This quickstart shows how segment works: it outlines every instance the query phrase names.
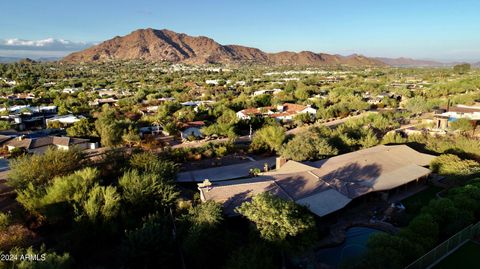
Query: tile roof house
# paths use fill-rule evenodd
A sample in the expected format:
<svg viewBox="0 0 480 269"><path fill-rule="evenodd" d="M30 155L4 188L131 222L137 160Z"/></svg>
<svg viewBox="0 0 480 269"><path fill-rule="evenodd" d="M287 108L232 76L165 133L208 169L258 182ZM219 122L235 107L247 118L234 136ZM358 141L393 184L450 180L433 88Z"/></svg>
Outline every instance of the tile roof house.
<svg viewBox="0 0 480 269"><path fill-rule="evenodd" d="M21 136L16 138L15 138L8 141L4 144L8 149L10 151L16 148L24 148L27 152L40 154L46 151L50 147L54 147L58 149L67 150L75 146L81 149L86 149L94 147L90 141L86 139L67 137L49 136L37 138L25 138Z"/></svg>
<svg viewBox="0 0 480 269"><path fill-rule="evenodd" d="M247 120L253 117L258 117L260 116L265 117L269 117L274 118L278 120L288 121L292 120L295 116L299 114L306 113L310 114L314 116L316 115L316 109L311 107L297 104L285 103L276 107L271 107L249 108L236 112L238 118L243 120Z"/></svg>
<svg viewBox="0 0 480 269"><path fill-rule="evenodd" d="M302 163L289 161L283 166L276 170L265 173L261 176L253 179L235 180L219 182L213 182L209 187L199 187L202 201L213 200L224 204L226 214L235 215L232 205L238 205L250 199L254 195L261 192L273 190L275 194L279 193L281 197L292 200L299 204L307 206L311 212L319 216L324 216L341 209L355 199L373 192L385 192L407 184L427 177L432 172L424 167L429 165L434 156L417 152L405 145L385 146L378 146L349 153L316 162Z"/></svg>

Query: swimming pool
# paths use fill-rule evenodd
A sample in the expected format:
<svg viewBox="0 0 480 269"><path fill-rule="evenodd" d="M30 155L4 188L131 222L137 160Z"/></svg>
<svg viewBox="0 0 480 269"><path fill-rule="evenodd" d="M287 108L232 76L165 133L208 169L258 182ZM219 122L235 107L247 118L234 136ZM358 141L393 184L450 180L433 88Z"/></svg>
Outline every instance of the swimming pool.
<svg viewBox="0 0 480 269"><path fill-rule="evenodd" d="M352 227L346 230L346 239L342 244L335 247L321 249L316 252L316 258L317 262L323 263L329 265L333 267L337 267L343 262L349 259L354 258L362 254L366 251L366 246L368 238L373 234L381 231L375 229L363 227Z"/></svg>

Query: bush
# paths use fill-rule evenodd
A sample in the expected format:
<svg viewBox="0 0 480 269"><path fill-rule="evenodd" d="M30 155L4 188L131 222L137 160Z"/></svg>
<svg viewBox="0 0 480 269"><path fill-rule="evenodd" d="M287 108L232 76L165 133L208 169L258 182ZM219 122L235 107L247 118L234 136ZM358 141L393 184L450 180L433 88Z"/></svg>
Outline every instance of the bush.
<svg viewBox="0 0 480 269"><path fill-rule="evenodd" d="M35 186L41 186L47 183L56 176L66 175L81 167L81 163L83 159L83 153L78 149L72 149L67 151L50 148L42 155L25 155L11 161L10 166L11 170L9 174L9 179L8 184L18 190L25 189L30 182Z"/></svg>
<svg viewBox="0 0 480 269"><path fill-rule="evenodd" d="M14 247L25 247L31 245L33 242L35 237L34 233L22 225L16 224L12 224L5 228L0 230L0 250L9 250Z"/></svg>
<svg viewBox="0 0 480 269"><path fill-rule="evenodd" d="M10 216L9 214L0 212L0 231L5 229L9 226L10 222Z"/></svg>
<svg viewBox="0 0 480 269"><path fill-rule="evenodd" d="M455 176L465 176L480 172L480 168L479 164L475 161L471 160L461 160L458 156L451 154L443 154L436 158L431 162L430 167L433 172L438 173L442 175Z"/></svg>

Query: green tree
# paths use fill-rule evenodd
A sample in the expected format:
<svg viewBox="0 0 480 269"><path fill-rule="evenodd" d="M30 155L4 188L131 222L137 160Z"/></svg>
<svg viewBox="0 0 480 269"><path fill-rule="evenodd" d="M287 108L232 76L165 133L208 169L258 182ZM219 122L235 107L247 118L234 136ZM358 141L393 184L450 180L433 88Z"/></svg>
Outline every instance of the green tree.
<svg viewBox="0 0 480 269"><path fill-rule="evenodd" d="M122 127L118 120L117 120L115 115L115 111L107 106L102 108L102 111L95 122L95 126L96 130L100 137L102 145L106 147L112 147L117 145L122 142L122 136L123 132Z"/></svg>
<svg viewBox="0 0 480 269"><path fill-rule="evenodd" d="M420 96L416 96L407 100L404 106L407 110L413 113L421 113L429 111L430 107L431 108L424 97Z"/></svg>
<svg viewBox="0 0 480 269"><path fill-rule="evenodd" d="M220 204L212 201L207 201L189 209L189 219L192 223L194 227L198 227L207 225L208 226L214 226L219 225L223 218L222 212L222 208Z"/></svg>
<svg viewBox="0 0 480 269"><path fill-rule="evenodd" d="M29 187L18 192L17 199L26 209L33 213L42 214L46 214L47 219L54 218L61 218L68 215L74 208L80 206L85 200L91 187L97 182L98 176L98 171L93 168L84 168L86 169L79 170L69 175L56 177L43 187L39 186L35 186L31 183L27 186Z"/></svg>
<svg viewBox="0 0 480 269"><path fill-rule="evenodd" d="M133 230L125 232L125 238L122 243L122 250L124 262L128 268L150 268L175 267L176 250L174 238L172 232L173 226L172 228L171 222L168 218L159 214L153 214L145 217L141 226Z"/></svg>
<svg viewBox="0 0 480 269"><path fill-rule="evenodd" d="M6 130L11 129L11 124L7 121L2 121L4 120L0 121L0 130Z"/></svg>
<svg viewBox="0 0 480 269"><path fill-rule="evenodd" d="M401 136L399 133L395 132L389 132L383 136L381 143L384 144L403 144L407 142L407 139Z"/></svg>
<svg viewBox="0 0 480 269"><path fill-rule="evenodd" d="M131 207L133 211L140 213L140 215L162 209L165 209L173 205L173 204L178 197L179 193L171 182L165 181L161 174L149 173L145 173L141 174L138 170L131 170L124 173L124 174L119 180L119 184L122 191L122 196L125 202Z"/></svg>
<svg viewBox="0 0 480 269"><path fill-rule="evenodd" d="M471 65L467 63L463 63L465 64L458 64L453 67L453 70L458 73L460 74L464 74L468 72L469 70L470 72L471 66Z"/></svg>
<svg viewBox="0 0 480 269"><path fill-rule="evenodd" d="M80 119L80 120L76 122L71 126L66 129L67 133L68 136L75 137L93 137L97 136L96 130L95 129L95 125L89 122L88 119Z"/></svg>
<svg viewBox="0 0 480 269"><path fill-rule="evenodd" d="M120 202L121 198L117 191L115 187L111 186L104 187L96 185L89 192L87 200L83 203L83 207L84 215L87 219L93 223L102 222L106 222L111 220L116 217L119 212L120 208Z"/></svg>
<svg viewBox="0 0 480 269"><path fill-rule="evenodd" d="M194 207L189 209L188 213L184 218L185 220L184 225L185 233L183 236L183 247L186 252L187 260L196 267L203 268L209 268L218 267L218 261L211 259L209 254L215 251L226 255L228 246L230 245L228 232L220 227L223 218L221 205L213 201L209 201L204 203L199 204Z"/></svg>
<svg viewBox="0 0 480 269"><path fill-rule="evenodd" d="M359 141L359 143L362 147L363 148L367 148L372 147L378 144L379 142L379 141L375 134L371 129L368 129L364 132L363 132L362 136Z"/></svg>
<svg viewBox="0 0 480 269"><path fill-rule="evenodd" d="M308 132L298 134L283 147L281 154L285 158L297 161L314 160L320 159L338 154L338 150L329 144L327 138L320 135L319 133L311 131L306 131Z"/></svg>
<svg viewBox="0 0 480 269"><path fill-rule="evenodd" d="M164 160L159 159L158 156L153 153L149 152L142 152L140 153L136 153L132 155L129 161L131 168L138 170L144 173L152 173L159 177L165 181L174 181L178 170L178 166L174 162L170 161Z"/></svg>
<svg viewBox="0 0 480 269"><path fill-rule="evenodd" d="M262 238L268 241L280 243L289 238L291 238L314 229L315 225L314 219L309 213L307 209L296 204L296 202L284 200L267 192L266 192L253 197L251 202L245 202L235 210L254 223Z"/></svg>
<svg viewBox="0 0 480 269"><path fill-rule="evenodd" d="M279 151L286 137L284 128L280 126L274 125L270 125L262 128L255 133L253 139L251 147L255 150L262 149L266 149L272 151Z"/></svg>
<svg viewBox="0 0 480 269"><path fill-rule="evenodd" d="M122 139L127 145L134 146L140 143L141 142L141 138L137 130L131 127L129 127L128 130L125 130L123 136L122 134Z"/></svg>

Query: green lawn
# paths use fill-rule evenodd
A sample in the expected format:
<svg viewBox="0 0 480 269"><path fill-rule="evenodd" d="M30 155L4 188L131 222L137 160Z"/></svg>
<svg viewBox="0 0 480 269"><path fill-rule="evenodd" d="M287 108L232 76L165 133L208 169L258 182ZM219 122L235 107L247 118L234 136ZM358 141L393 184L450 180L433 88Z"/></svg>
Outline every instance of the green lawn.
<svg viewBox="0 0 480 269"><path fill-rule="evenodd" d="M437 193L444 189L436 186L429 186L428 188L405 199L401 201L402 203L406 208L406 213L410 216L414 216L419 213L422 207L428 204L428 202L432 199L436 198L436 193Z"/></svg>
<svg viewBox="0 0 480 269"><path fill-rule="evenodd" d="M479 260L478 257L480 253L480 244L476 243L472 241L469 241L450 255L445 258L439 263L435 266L433 268L437 269L441 269L446 268L444 269L455 268L478 268L478 264Z"/></svg>

